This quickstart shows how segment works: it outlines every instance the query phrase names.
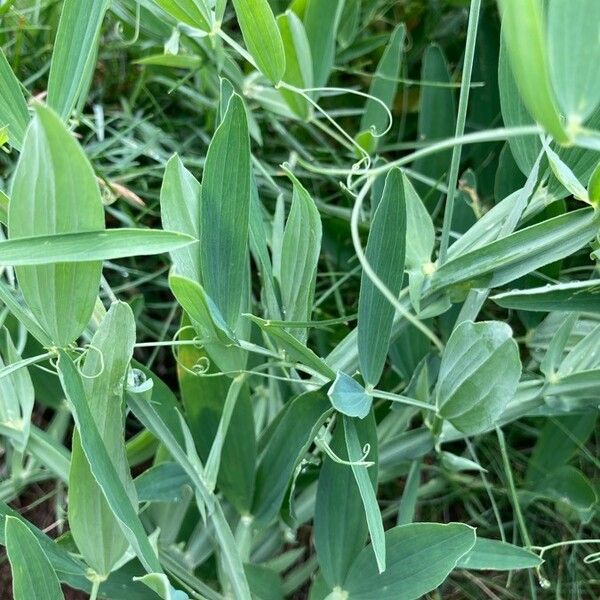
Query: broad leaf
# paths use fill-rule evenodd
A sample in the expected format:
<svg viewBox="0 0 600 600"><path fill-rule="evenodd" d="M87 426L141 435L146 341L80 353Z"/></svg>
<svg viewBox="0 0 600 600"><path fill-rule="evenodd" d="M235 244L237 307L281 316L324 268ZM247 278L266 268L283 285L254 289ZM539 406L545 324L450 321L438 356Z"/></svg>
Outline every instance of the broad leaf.
<svg viewBox="0 0 600 600"><path fill-rule="evenodd" d="M130 307L123 303L115 303L110 308L92 339L91 346L82 369L86 399L100 436L132 506L137 506L137 499L125 453L124 436L124 417L123 386L135 344L135 320ZM68 513L70 529L79 550L85 561L99 576L107 576L129 548L129 542L94 476L81 444L80 432L74 432L69 479L69 498Z"/></svg>
<svg viewBox="0 0 600 600"><path fill-rule="evenodd" d="M550 73L558 104L568 122L576 126L584 123L600 102L600 88L596 80L597 67L600 62L600 4L595 0L579 0L570 2L554 0L548 3L548 48Z"/></svg>
<svg viewBox="0 0 600 600"><path fill-rule="evenodd" d="M530 551L499 540L495 540L478 537L473 548L458 560L458 567L473 570L482 570L505 571L520 569L535 568L539 566L543 562L538 555Z"/></svg>
<svg viewBox="0 0 600 600"><path fill-rule="evenodd" d="M209 9L204 0L155 0L156 4L176 19L190 26L207 32L211 30L212 22Z"/></svg>
<svg viewBox="0 0 600 600"><path fill-rule="evenodd" d="M23 522L15 517L10 516L6 518L5 531L5 543L12 573L12 588L14 600L60 600L64 599L57 577L48 559L34 535Z"/></svg>
<svg viewBox="0 0 600 600"><path fill-rule="evenodd" d="M107 502L139 559L149 573L161 573L162 569L133 504L103 441L89 406L82 380L73 362L66 352L60 349L58 368L60 380L67 398L70 403L78 430L83 451L93 474L104 495Z"/></svg>
<svg viewBox="0 0 600 600"><path fill-rule="evenodd" d="M486 322L476 323L465 321L456 327L449 339L442 357L436 391L436 401L439 414L462 432L471 435L481 432L494 425L515 393L521 374L521 365L518 347L512 336L512 331L508 325L498 322Z"/></svg>
<svg viewBox="0 0 600 600"><path fill-rule="evenodd" d="M339 412L347 416L363 418L368 415L372 405L373 399L366 391L364 387L354 379L346 374L340 371L327 393L333 407Z"/></svg>
<svg viewBox="0 0 600 600"><path fill-rule="evenodd" d="M398 526L385 532L388 569L382 574L378 573L374 556L371 548L364 549L353 564L343 587L348 594L348 600L415 600L438 587L456 566L458 562L473 546L476 538L474 529L466 525L454 523L446 525L434 523L418 523Z"/></svg>
<svg viewBox="0 0 600 600"><path fill-rule="evenodd" d="M9 214L9 237L14 243L23 244L16 254L22 259L33 251L28 242L16 242L17 238L33 236L104 230L104 217L101 197L92 168L79 145L53 111L37 105L35 116L27 132L13 181ZM56 345L67 345L80 335L92 315L100 282L101 262L97 261L78 264L61 264L20 267L15 270L25 301L39 323Z"/></svg>
<svg viewBox="0 0 600 600"><path fill-rule="evenodd" d="M547 53L543 11L540 0L499 0L502 18L502 31L509 55L513 73L523 101L533 118L545 128L560 143L568 142L557 108L550 80L549 61Z"/></svg>

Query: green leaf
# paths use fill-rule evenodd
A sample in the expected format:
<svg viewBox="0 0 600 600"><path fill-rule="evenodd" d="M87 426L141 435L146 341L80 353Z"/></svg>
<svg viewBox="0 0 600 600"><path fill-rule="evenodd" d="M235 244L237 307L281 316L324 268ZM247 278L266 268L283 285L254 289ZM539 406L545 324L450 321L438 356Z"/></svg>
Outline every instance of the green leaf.
<svg viewBox="0 0 600 600"><path fill-rule="evenodd" d="M68 552L64 548L22 517L19 513L0 500L0 543L5 544L5 517L11 517L20 521L35 537L54 569L60 581L72 588L83 590L89 593L91 589L91 583L87 576L87 565ZM127 566L112 574L107 581L101 583L99 593L100 597L113 598L117 600L154 600L158 597L145 587L132 581L132 577L140 572Z"/></svg>
<svg viewBox="0 0 600 600"><path fill-rule="evenodd" d="M457 567L472 570L482 570L505 571L533 568L539 567L542 561L538 555L528 550L502 541L483 538L478 537L472 549L459 559Z"/></svg>
<svg viewBox="0 0 600 600"><path fill-rule="evenodd" d="M466 252L446 263L435 272L431 279L431 287L437 290L461 283L468 282L473 284L478 280L490 288L501 286L533 271L540 267L570 255L586 245L597 232L600 221L600 213L590 208L585 208L561 215L523 229L471 251Z"/></svg>
<svg viewBox="0 0 600 600"><path fill-rule="evenodd" d="M363 452L354 419L344 416L343 419L346 447L352 470L360 495L371 541L371 548L373 552L379 574L383 573L386 569L386 544L382 518L372 480L368 471L369 467L355 463L364 460Z"/></svg>
<svg viewBox="0 0 600 600"><path fill-rule="evenodd" d="M453 89L449 85L451 81L449 69L445 55L441 47L436 44L432 44L427 47L423 56L421 75L421 80L430 84L421 86L419 105L418 128L417 137L422 142L437 141L453 137L455 132L456 112L456 103ZM447 150L416 160L413 167L415 171L436 181L444 181L450 166L452 150ZM425 200L429 207L433 202L430 198L437 197L430 187L420 182L415 185L417 190Z"/></svg>
<svg viewBox="0 0 600 600"><path fill-rule="evenodd" d="M313 70L311 50L303 23L294 12L289 10L276 18L284 48L286 68L283 77L283 81L299 89L313 88ZM280 93L294 113L304 120L308 119L312 112L312 108L308 100L297 93L280 87Z"/></svg>
<svg viewBox="0 0 600 600"><path fill-rule="evenodd" d="M307 191L289 170L285 169L293 184L293 193L292 204L283 235L281 253L281 262L280 287L285 321L309 321L311 315L317 271L317 266L321 249L322 227L318 209ZM308 333L303 329L294 329L291 333L305 344Z"/></svg>
<svg viewBox="0 0 600 600"><path fill-rule="evenodd" d="M224 373L239 371L245 368L248 356L247 352L240 348L235 334L224 320L218 308L200 285L187 278L171 273L169 277L169 285L178 301L190 317L193 326L210 356Z"/></svg>
<svg viewBox="0 0 600 600"><path fill-rule="evenodd" d="M0 126L7 125L9 134L9 143L18 150L21 149L26 130L29 122L29 114L26 102L19 82L13 72L1 48L0 49Z"/></svg>
<svg viewBox="0 0 600 600"><path fill-rule="evenodd" d="M244 281L247 276L248 261L249 214L250 208L251 182L250 147L246 115L242 99L237 94L233 94L222 122L215 132L207 153L202 182L200 214L200 242L202 281L207 294L212 298L229 327L235 330L243 300Z"/></svg>
<svg viewBox="0 0 600 600"><path fill-rule="evenodd" d="M35 254L34 242L17 240L26 237L104 230L104 215L100 193L91 165L79 145L55 113L38 104L35 116L27 132L14 176L9 211L9 244L17 244L17 255L13 255L12 262ZM84 264L58 264L18 267L16 273L25 300L36 319L55 344L65 346L81 334L93 312L100 281L101 263L90 256ZM37 246L39 261L49 249Z"/></svg>
<svg viewBox="0 0 600 600"><path fill-rule="evenodd" d="M59 350L58 372L66 397L70 403L78 430L83 451L90 465L91 471L102 491L108 504L139 559L149 573L162 573L161 566L137 514L136 507L132 504L127 490L123 484L102 439L89 406L82 380L72 360L64 350Z"/></svg>
<svg viewBox="0 0 600 600"><path fill-rule="evenodd" d="M434 523L418 523L394 527L385 533L388 569L380 575L370 546L363 550L353 564L343 587L348 593L348 600L415 600L438 587L456 566L461 557L467 553L475 544L475 530L467 525L455 523L445 525Z"/></svg>
<svg viewBox="0 0 600 600"><path fill-rule="evenodd" d="M595 412L586 412L580 415L569 415L548 419L542 428L528 464L526 479L527 486L533 488L555 470L567 464L573 457L585 444L594 431L597 419Z"/></svg>
<svg viewBox="0 0 600 600"><path fill-rule="evenodd" d="M271 8L267 0L232 0L245 43L261 72L274 84L278 84L282 79L286 70L286 57L281 34Z"/></svg>
<svg viewBox="0 0 600 600"><path fill-rule="evenodd" d="M278 422L277 426L269 440L257 467L255 493L252 513L255 517L256 522L265 525L270 523L276 516L280 509L285 494L296 467L302 459L331 410L330 404L323 390L319 390L299 395L289 402Z"/></svg>
<svg viewBox="0 0 600 600"><path fill-rule="evenodd" d="M520 290L514 290L492 296L491 299L501 307L529 311L565 311L600 312L600 280L591 280L589 281L576 281Z"/></svg>
<svg viewBox="0 0 600 600"><path fill-rule="evenodd" d="M84 100L91 82L95 65L102 22L110 0L65 0L62 10L54 46L48 82L47 104L64 120L68 118L78 102Z"/></svg>
<svg viewBox="0 0 600 600"><path fill-rule="evenodd" d="M167 420L173 416L173 410L156 412L152 393L153 385L146 380L140 386L128 388L128 404L137 418L148 429L163 443L174 459L184 470L189 477L195 490L198 509L202 512L207 512L214 529L214 535L220 549L220 557L236 598L243 600L250 600L250 592L239 553L232 533L220 503L206 486L203 467L196 451L191 433L184 419L175 411L179 417L179 423L176 431ZM181 446L179 437L183 437L185 449Z"/></svg>
<svg viewBox="0 0 600 600"><path fill-rule="evenodd" d="M436 402L439 414L459 430L468 435L472 435L485 430L494 425L514 395L521 375L521 364L518 347L512 336L512 329L504 323L492 321L476 323L466 320L455 328L444 350L441 363L436 391Z"/></svg>
<svg viewBox="0 0 600 600"><path fill-rule="evenodd" d="M548 3L548 44L549 66L553 87L559 106L567 120L567 124L572 123L575 127L584 123L600 102L600 88L597 84L596 77L597 69L600 62L600 45L598 41L600 34L600 4L595 0L580 0L576 2L554 1Z"/></svg>
<svg viewBox="0 0 600 600"><path fill-rule="evenodd" d="M211 364L207 373L208 377L196 376L192 374L195 365L200 364L208 358L207 347L202 348L186 345L178 349L178 379L187 422L193 435L200 458L205 461L208 457L220 423L231 379L224 377L209 376L220 372L216 365ZM221 467L219 471L217 482L219 489L227 500L233 504L241 514L249 514L251 506L254 484L256 452L255 427L252 402L246 386L238 396L228 429L221 455ZM190 340L196 334L188 329L181 332L181 340ZM189 323L189 319L184 318L181 323L183 328Z"/></svg>
<svg viewBox="0 0 600 600"><path fill-rule="evenodd" d="M502 18L502 31L509 55L513 73L523 101L533 118L539 123L560 143L568 142L569 138L564 131L551 84L543 14L540 0L499 0Z"/></svg>
<svg viewBox="0 0 600 600"><path fill-rule="evenodd" d="M210 32L212 28L212 19L208 8L204 0L155 0L156 4L173 17L191 27Z"/></svg>
<svg viewBox="0 0 600 600"><path fill-rule="evenodd" d="M590 201L596 204L600 203L600 162L599 162L590 177L588 185L588 194Z"/></svg>
<svg viewBox="0 0 600 600"><path fill-rule="evenodd" d="M300 342L280 325L277 325L268 320L264 320L252 315L248 315L251 320L264 332L278 343L278 346L286 352L291 359L299 362L312 369L327 379L335 379L336 373L327 364L323 359L319 357L311 350L306 346Z"/></svg>
<svg viewBox="0 0 600 600"><path fill-rule="evenodd" d="M185 167L176 153L167 163L160 194L161 221L164 229L184 233L199 240L201 185ZM200 263L199 244L195 243L171 253L172 260L178 273L196 282L200 283Z"/></svg>
<svg viewBox="0 0 600 600"><path fill-rule="evenodd" d="M325 3L320 0L307 0L303 20L312 55L313 65L314 83L316 87L322 87L326 85L334 63L335 55L336 36L345 0L329 0Z"/></svg>
<svg viewBox="0 0 600 600"><path fill-rule="evenodd" d="M74 270L79 266L85 266L93 261L110 260L135 256L146 256L169 252L193 244L196 240L188 235L176 232L148 229L115 229L53 234L14 238L0 243L0 266L28 266L32 269L34 265L56 265L57 270L67 264ZM20 279L21 288L24 284Z"/></svg>
<svg viewBox="0 0 600 600"><path fill-rule="evenodd" d="M98 432L132 506L137 506L137 498L125 454L123 386L132 356L135 339L135 320L130 307L119 301L111 306L92 339L86 359L81 371L84 376L83 385L90 412L95 422ZM107 576L129 548L129 542L95 478L81 444L80 435L76 430L73 437L72 453L69 477L69 497L68 514L70 529L79 550L85 561L98 575Z"/></svg>
<svg viewBox="0 0 600 600"><path fill-rule="evenodd" d="M329 456L325 456L319 476L314 517L314 542L321 571L330 587L340 586L344 581L352 563L364 547L368 530L360 494L350 466L333 461ZM377 478L377 432L374 414L372 410L368 417L355 423L361 448L368 444L370 449L367 459L375 464L367 469L372 486L376 488ZM348 460L343 423L338 420L330 446L332 451L343 460Z"/></svg>
<svg viewBox="0 0 600 600"><path fill-rule="evenodd" d="M588 193L586 189L577 178L576 176L566 163L561 159L559 155L552 150L549 145L545 145L545 152L552 170L556 178L565 189L577 199L589 203Z"/></svg>
<svg viewBox="0 0 600 600"><path fill-rule="evenodd" d="M407 217L402 175L400 169L393 169L388 174L383 195L378 205L372 221L365 253L366 259L382 283L397 297L402 287L405 260ZM395 309L376 286L366 272L362 273L358 307L358 347L361 372L367 384L373 386L377 384L382 374L389 346Z"/></svg>
<svg viewBox="0 0 600 600"><path fill-rule="evenodd" d="M140 502L180 502L183 497L183 487L190 484L190 479L180 465L174 462L162 462L146 470L134 480L135 487L138 498Z"/></svg>
<svg viewBox="0 0 600 600"><path fill-rule="evenodd" d="M498 71L498 80L502 117L505 127L511 127L533 125L536 123L524 104L519 92L511 66L506 42L501 37ZM542 144L539 136L523 136L510 138L508 142L512 156L521 172L525 175L529 175L542 148Z"/></svg>
<svg viewBox="0 0 600 600"><path fill-rule="evenodd" d="M389 124L389 116L381 104L382 103L391 111L397 91L406 34L406 26L400 22L392 33L372 80L369 90L369 95L373 97L367 99L360 124L360 131L365 132L373 130L378 134L384 133Z"/></svg>
<svg viewBox="0 0 600 600"><path fill-rule="evenodd" d="M598 496L594 484L579 470L572 466L566 465L554 470L545 478L539 481L535 488L536 494L540 495L566 505L582 513L583 520L589 520L591 515L589 514L598 502Z"/></svg>
<svg viewBox="0 0 600 600"><path fill-rule="evenodd" d="M28 441L31 423L31 416L34 404L34 388L27 368L21 368L11 373L0 376L0 425L3 435L9 435L9 439L14 448L20 452L24 452ZM2 356L0 360L0 370L22 360L14 345L7 329L3 327L0 333L0 345L2 349Z"/></svg>
<svg viewBox="0 0 600 600"><path fill-rule="evenodd" d="M327 393L333 407L339 412L347 416L365 418L369 413L374 399L366 393L365 388L354 379L346 374L340 371Z"/></svg>
<svg viewBox="0 0 600 600"><path fill-rule="evenodd" d="M34 535L19 519L10 516L6 518L5 531L5 542L12 573L12 588L14 600L60 600L64 599L57 576L48 559Z"/></svg>

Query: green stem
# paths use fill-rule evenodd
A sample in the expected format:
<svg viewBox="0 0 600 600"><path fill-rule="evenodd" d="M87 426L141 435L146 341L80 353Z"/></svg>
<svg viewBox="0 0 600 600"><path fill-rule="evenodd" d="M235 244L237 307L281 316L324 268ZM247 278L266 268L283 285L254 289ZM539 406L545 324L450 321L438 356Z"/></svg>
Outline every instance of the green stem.
<svg viewBox="0 0 600 600"><path fill-rule="evenodd" d="M481 0L472 0L470 10L463 70L455 135L458 139L464 134L474 57ZM445 208L439 255L439 265L443 264L446 259L453 214L455 197L462 150L462 145L457 145L453 147L447 197Z"/></svg>

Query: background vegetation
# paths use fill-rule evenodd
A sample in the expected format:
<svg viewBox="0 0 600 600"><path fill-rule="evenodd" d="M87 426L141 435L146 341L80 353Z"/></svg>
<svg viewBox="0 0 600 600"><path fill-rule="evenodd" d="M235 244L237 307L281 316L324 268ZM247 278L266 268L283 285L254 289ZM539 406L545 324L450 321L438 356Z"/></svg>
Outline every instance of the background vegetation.
<svg viewBox="0 0 600 600"><path fill-rule="evenodd" d="M2 0L0 6L0 180L2 340L0 346L0 542L9 549L0 559L0 597L60 599L59 580L66 597L151 598L367 599L598 598L598 396L600 389L600 281L597 276L600 124L600 2L594 0L292 0L64 0Z"/></svg>

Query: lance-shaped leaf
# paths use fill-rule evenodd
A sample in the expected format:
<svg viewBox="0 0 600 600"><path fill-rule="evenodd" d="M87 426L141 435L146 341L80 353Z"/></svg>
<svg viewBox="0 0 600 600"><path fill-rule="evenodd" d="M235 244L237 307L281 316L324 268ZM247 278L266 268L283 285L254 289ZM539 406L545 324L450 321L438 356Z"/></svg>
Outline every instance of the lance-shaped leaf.
<svg viewBox="0 0 600 600"><path fill-rule="evenodd" d="M5 531L5 542L12 573L12 588L14 600L60 600L64 599L57 576L48 558L44 553L37 539L24 523L15 517L10 516L6 518Z"/></svg>
<svg viewBox="0 0 600 600"><path fill-rule="evenodd" d="M258 523L267 524L273 520L278 512L296 467L302 459L331 410L329 402L323 390L318 390L297 396L288 405L279 419L263 453L257 469L254 503L252 513Z"/></svg>
<svg viewBox="0 0 600 600"><path fill-rule="evenodd" d="M306 6L303 19L311 51L313 63L314 83L316 87L323 87L327 82L335 60L335 52L336 36L345 0L330 0L326 2L319 0L306 0Z"/></svg>
<svg viewBox="0 0 600 600"><path fill-rule="evenodd" d="M62 119L67 119L82 96L86 95L93 76L101 27L105 13L110 3L109 0L64 0L54 46L48 83L48 105L55 110Z"/></svg>
<svg viewBox="0 0 600 600"><path fill-rule="evenodd" d="M147 571L161 573L162 569L154 550L138 517L136 508L133 504L98 430L94 417L90 409L81 377L71 358L64 350L60 350L58 368L59 376L66 396L71 406L76 425L79 430L81 445L92 472L108 503L133 549Z"/></svg>
<svg viewBox="0 0 600 600"><path fill-rule="evenodd" d="M372 221L365 253L366 259L379 279L391 292L394 296L398 296L402 286L405 262L406 244L406 211L402 175L399 169L394 169L387 175L383 196L378 205ZM376 386L382 374L388 350L395 310L367 273L363 271L358 305L358 343L360 368L367 385Z"/></svg>
<svg viewBox="0 0 600 600"><path fill-rule="evenodd" d="M59 263L76 268L78 263L86 263L135 256L153 255L173 251L194 243L195 239L185 234L160 230L123 228L72 233L41 235L8 240L0 242L0 265L11 266L51 265Z"/></svg>
<svg viewBox="0 0 600 600"><path fill-rule="evenodd" d="M11 240L31 236L104 230L104 216L100 192L91 166L81 148L54 112L38 105L35 116L27 132L14 177L9 208L9 236ZM88 323L93 311L100 281L101 262L95 261L78 264L60 264L20 267L15 270L25 301L39 323L56 345L65 346L78 337Z"/></svg>
<svg viewBox="0 0 600 600"><path fill-rule="evenodd" d="M472 549L460 558L457 567L472 570L485 570L504 571L537 567L543 562L538 555L530 551L512 544L497 540L482 538L478 537Z"/></svg>
<svg viewBox="0 0 600 600"><path fill-rule="evenodd" d="M318 209L307 191L291 172L285 169L293 184L292 204L283 235L281 253L280 287L285 320L292 321L310 321L316 281L318 259L321 249L322 227ZM290 332L305 344L307 336L306 329L294 329Z"/></svg>
<svg viewBox="0 0 600 600"><path fill-rule="evenodd" d="M330 456L325 456L320 472L316 498L314 524L315 546L321 571L331 588L342 585L352 563L364 547L368 530L360 494L349 465L336 462ZM358 437L361 448L368 444L370 450L366 460L375 463L366 470L374 489L377 484L377 431L373 411L365 420L355 422ZM331 450L342 460L348 460L343 423L340 419L337 423L330 445Z"/></svg>
<svg viewBox="0 0 600 600"><path fill-rule="evenodd" d="M297 88L302 89L313 87L313 70L311 50L303 23L293 11L289 10L277 17L277 22L281 36L285 54L285 62L286 66L283 81ZM280 93L294 113L303 119L307 119L311 113L311 106L307 99L295 92L281 88Z"/></svg>
<svg viewBox="0 0 600 600"><path fill-rule="evenodd" d="M0 433L7 436L13 446L20 452L24 452L29 436L34 399L34 388L27 368L21 368L0 377ZM3 328L0 333L0 346L2 350L2 356L0 360L0 370L22 361L14 345L7 329Z"/></svg>
<svg viewBox="0 0 600 600"><path fill-rule="evenodd" d="M286 59L283 41L272 10L267 0L232 0L245 43L261 72L275 85L282 80L286 67Z"/></svg>
<svg viewBox="0 0 600 600"><path fill-rule="evenodd" d="M514 77L524 103L532 116L539 123L560 143L568 142L568 137L564 131L551 84L543 12L540 0L499 0L502 17L502 32L507 48Z"/></svg>
<svg viewBox="0 0 600 600"><path fill-rule="evenodd" d="M155 0L156 4L176 19L192 27L209 32L212 27L212 20L210 15L210 11L204 0Z"/></svg>
<svg viewBox="0 0 600 600"><path fill-rule="evenodd" d="M496 321L476 323L465 321L455 328L448 341L442 357L436 391L436 400L439 414L462 432L471 435L485 430L494 425L514 395L521 375L521 364L518 347L512 336L512 330L508 325Z"/></svg>
<svg viewBox="0 0 600 600"><path fill-rule="evenodd" d="M137 506L137 498L125 454L123 385L132 356L135 339L135 320L130 307L123 302L112 304L91 341L91 348L82 367L83 381L87 403L101 438L132 506ZM69 498L68 513L70 529L79 550L86 562L98 575L107 576L129 547L129 542L93 474L81 445L80 433L76 431L73 438L71 463L69 477Z"/></svg>
<svg viewBox="0 0 600 600"><path fill-rule="evenodd" d="M451 77L448 64L442 48L436 44L432 44L426 48L422 61L421 80L427 83L421 87L421 92L419 101L418 138L421 142L446 139L455 135L456 105L454 90L450 87ZM444 180L450 166L451 156L451 150L447 150L428 157L424 157L415 161L414 168L417 172L430 178L435 181ZM432 196L431 187L419 182L415 184L417 190L425 200L428 206L432 203L427 200ZM426 85L431 82L438 85Z"/></svg>
<svg viewBox="0 0 600 600"><path fill-rule="evenodd" d="M19 150L21 149L27 126L29 122L29 115L26 102L18 80L14 74L1 48L0 49L0 127L7 126L9 134L9 143L15 148Z"/></svg>
<svg viewBox="0 0 600 600"><path fill-rule="evenodd" d="M247 276L251 171L250 158L250 147L246 114L242 99L237 94L233 94L222 122L215 132L207 153L202 182L200 217L200 242L202 279L205 290L215 303L229 326L235 330L243 300L244 280Z"/></svg>
<svg viewBox="0 0 600 600"><path fill-rule="evenodd" d="M435 523L417 523L395 527L385 533L388 569L379 575L371 547L365 548L354 562L343 587L351 600L416 600L439 586L456 566L458 562L474 545L476 538L474 529L464 524L452 523L446 525Z"/></svg>
<svg viewBox="0 0 600 600"><path fill-rule="evenodd" d="M447 262L434 273L431 280L431 287L437 290L460 283L469 282L474 284L478 281L491 288L504 285L545 265L570 255L584 246L596 235L600 221L600 212L590 208L585 208L561 215L518 231L503 238L467 252Z"/></svg>
<svg viewBox="0 0 600 600"><path fill-rule="evenodd" d="M358 463L364 459L360 441L354 419L344 416L343 420L346 448L354 477L361 499L371 542L371 548L373 552L379 573L383 573L386 569L386 543L384 533L383 522L374 487L368 471L369 467Z"/></svg>
<svg viewBox="0 0 600 600"><path fill-rule="evenodd" d="M521 290L513 290L490 297L496 304L505 308L532 311L567 311L600 312L600 280L592 280L588 281L577 281Z"/></svg>
<svg viewBox="0 0 600 600"><path fill-rule="evenodd" d="M394 29L371 82L369 93L371 97L367 99L360 124L360 131L365 136L360 139L365 148L372 146L377 146L377 138L373 137L372 131L378 134L382 134L390 124L388 114L382 104L391 110L397 91L406 33L406 26L402 22Z"/></svg>
<svg viewBox="0 0 600 600"><path fill-rule="evenodd" d="M174 154L167 163L160 194L161 219L164 229L185 233L199 240L201 186L195 177L186 169L178 155ZM171 253L172 260L178 273L200 284L200 263L199 244L196 243Z"/></svg>
<svg viewBox="0 0 600 600"><path fill-rule="evenodd" d="M597 71L600 58L600 3L595 0L579 0L571 2L563 0L548 2L548 47L550 74L559 107L566 116L568 122L579 125L587 119L600 102L600 87L597 83Z"/></svg>

